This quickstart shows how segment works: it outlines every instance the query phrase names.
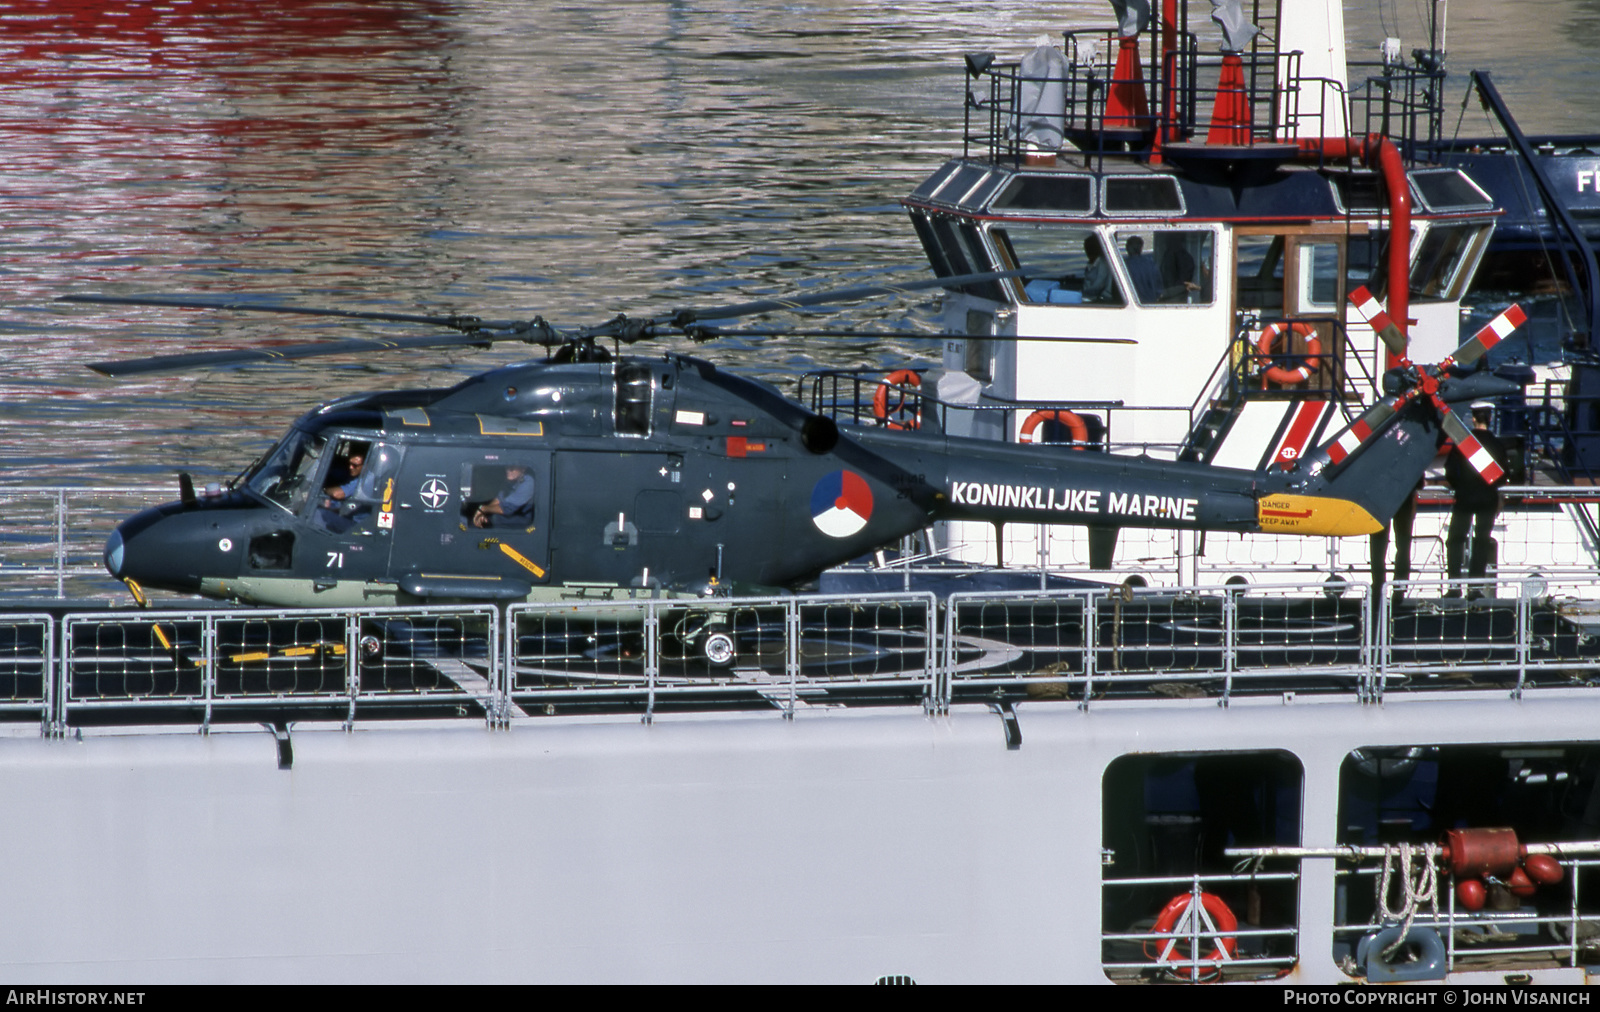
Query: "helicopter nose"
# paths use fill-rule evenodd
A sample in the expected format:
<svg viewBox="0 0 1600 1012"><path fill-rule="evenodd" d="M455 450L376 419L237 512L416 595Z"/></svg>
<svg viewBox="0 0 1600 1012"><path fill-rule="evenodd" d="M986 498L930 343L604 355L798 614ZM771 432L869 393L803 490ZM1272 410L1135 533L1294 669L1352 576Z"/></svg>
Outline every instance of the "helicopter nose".
<svg viewBox="0 0 1600 1012"><path fill-rule="evenodd" d="M223 555L214 549L217 539L211 517L174 502L142 511L122 522L106 541L104 563L110 575L119 580L132 579L147 587L186 592L198 590L202 575L232 576L236 574L210 571L218 568L213 557ZM208 554L205 550L208 545L214 547Z"/></svg>
<svg viewBox="0 0 1600 1012"><path fill-rule="evenodd" d="M124 560L124 543L121 531L115 529L107 541L104 552L104 564L111 575L116 578L121 579L123 575L122 569Z"/></svg>

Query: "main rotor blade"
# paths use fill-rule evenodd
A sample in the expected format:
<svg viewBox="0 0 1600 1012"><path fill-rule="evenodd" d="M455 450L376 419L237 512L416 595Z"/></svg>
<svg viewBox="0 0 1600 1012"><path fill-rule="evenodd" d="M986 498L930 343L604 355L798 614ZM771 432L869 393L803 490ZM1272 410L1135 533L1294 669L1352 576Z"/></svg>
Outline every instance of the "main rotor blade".
<svg viewBox="0 0 1600 1012"><path fill-rule="evenodd" d="M820 338L841 338L871 340L932 340L971 339L1009 343L1025 341L1041 342L1134 345L1139 341L1131 338L1011 335L973 335L903 331L876 331L825 329L817 330L782 329L748 329L709 327L690 337L696 341L705 341L728 337L749 337L766 338L789 337Z"/></svg>
<svg viewBox="0 0 1600 1012"><path fill-rule="evenodd" d="M103 375L116 378L154 373L279 361L287 361L322 356L408 349L461 347L485 347L497 341L530 340L528 335L478 333L472 334L428 335L390 339L357 339L284 345L270 348L235 349L167 355L138 359L103 361L88 364L89 368Z"/></svg>
<svg viewBox="0 0 1600 1012"><path fill-rule="evenodd" d="M787 298L775 298L711 308L680 310L671 316L656 318L655 323L686 327L700 320L728 319L779 311L816 307L836 303L851 302L886 294L898 295L938 288L951 288L1022 276L1024 271L1014 270L960 275L900 284L869 285L821 292Z"/></svg>
<svg viewBox="0 0 1600 1012"><path fill-rule="evenodd" d="M55 301L108 305L133 305L176 308L290 314L390 322L415 323L438 326L470 333L483 329L498 330L517 329L525 325L517 321L485 321L473 316L455 314L447 316L420 315L385 312L342 310L275 304L219 301L162 296L62 295Z"/></svg>

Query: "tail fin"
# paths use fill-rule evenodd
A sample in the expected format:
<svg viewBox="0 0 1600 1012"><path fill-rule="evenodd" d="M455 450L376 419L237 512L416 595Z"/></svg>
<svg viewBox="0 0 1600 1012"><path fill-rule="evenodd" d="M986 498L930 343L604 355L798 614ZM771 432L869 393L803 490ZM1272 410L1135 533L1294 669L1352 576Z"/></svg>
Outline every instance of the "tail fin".
<svg viewBox="0 0 1600 1012"><path fill-rule="evenodd" d="M1257 508L1261 530L1306 535L1351 535L1373 533L1383 528L1407 499L1444 442L1444 429L1434 400L1407 391L1375 405L1326 444L1303 458L1299 467L1289 472L1263 471L1262 486L1266 491ZM1464 378L1440 378L1436 396L1459 416L1473 400L1502 396L1520 389L1514 383L1486 373L1476 373Z"/></svg>

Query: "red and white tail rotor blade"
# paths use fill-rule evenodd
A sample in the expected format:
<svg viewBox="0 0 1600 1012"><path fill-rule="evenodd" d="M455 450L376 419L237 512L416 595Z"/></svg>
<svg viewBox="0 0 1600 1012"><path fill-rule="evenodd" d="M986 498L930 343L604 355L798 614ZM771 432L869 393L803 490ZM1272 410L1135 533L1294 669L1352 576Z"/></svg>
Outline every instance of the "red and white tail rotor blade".
<svg viewBox="0 0 1600 1012"><path fill-rule="evenodd" d="M1370 324L1392 354L1405 362L1407 349L1407 338L1399 329L1384 308L1365 286L1359 286L1348 294L1348 299L1366 321Z"/></svg>
<svg viewBox="0 0 1600 1012"><path fill-rule="evenodd" d="M1438 368L1442 372L1453 366L1469 366L1512 333L1528 318L1519 305L1513 304L1483 327L1480 331L1439 364Z"/></svg>
<svg viewBox="0 0 1600 1012"><path fill-rule="evenodd" d="M1442 427L1455 444L1457 450L1479 474L1486 483L1493 484L1501 479L1505 475L1503 469L1488 450L1479 442L1472 432L1456 414L1446 411L1442 418Z"/></svg>
<svg viewBox="0 0 1600 1012"><path fill-rule="evenodd" d="M1327 448L1333 464L1340 464L1353 453L1391 416L1399 410L1404 404L1415 396L1414 392L1408 391L1390 401L1376 403L1361 416Z"/></svg>

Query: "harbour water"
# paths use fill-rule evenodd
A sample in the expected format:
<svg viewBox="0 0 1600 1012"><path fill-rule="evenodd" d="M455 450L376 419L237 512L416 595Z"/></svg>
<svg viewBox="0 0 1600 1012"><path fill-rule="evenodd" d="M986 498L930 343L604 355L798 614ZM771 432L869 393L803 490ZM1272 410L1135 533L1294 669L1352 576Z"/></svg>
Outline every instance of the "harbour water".
<svg viewBox="0 0 1600 1012"><path fill-rule="evenodd" d="M1037 35L1110 15L1102 0L1043 5L1012 0L878 4L752 0L629 0L609 5L470 2L171 3L21 3L0 17L0 238L1 291L0 449L8 485L170 482L179 469L208 481L238 472L303 409L343 392L445 384L524 351L407 354L113 382L83 367L101 358L397 332L391 327L221 313L52 305L66 292L193 294L349 308L547 318L563 325L830 286L927 278L920 249L895 201L960 144L963 52L1022 53ZM1530 132L1600 131L1600 0L1529 0L1515 4L1451 4L1448 41L1452 69L1489 68ZM936 296L864 303L807 322L901 335L867 340L730 339L700 352L784 384L818 364L881 366L935 354ZM1386 34L1422 46L1417 4L1347 3L1352 58L1364 58ZM1484 133L1484 114L1470 102L1459 132Z"/></svg>

